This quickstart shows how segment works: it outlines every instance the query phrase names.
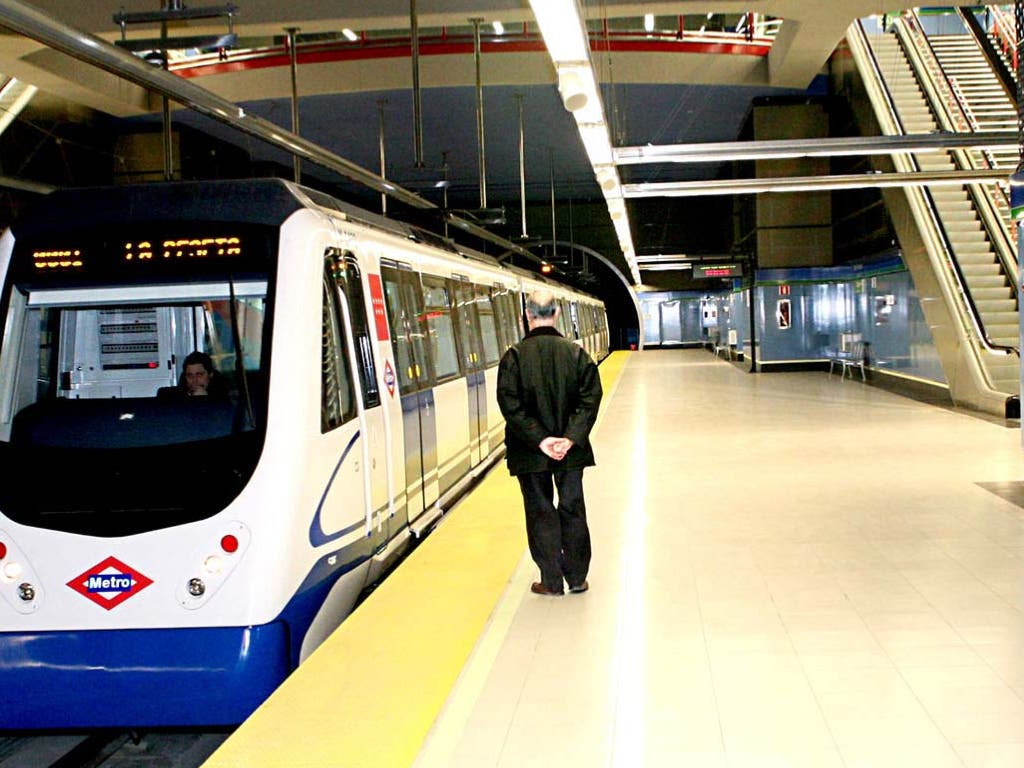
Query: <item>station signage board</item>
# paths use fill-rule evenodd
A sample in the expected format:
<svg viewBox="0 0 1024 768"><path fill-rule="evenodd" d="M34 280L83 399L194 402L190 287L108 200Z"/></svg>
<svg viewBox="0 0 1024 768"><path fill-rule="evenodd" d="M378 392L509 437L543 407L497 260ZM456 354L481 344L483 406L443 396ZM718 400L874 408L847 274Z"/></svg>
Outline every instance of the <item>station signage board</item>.
<svg viewBox="0 0 1024 768"><path fill-rule="evenodd" d="M716 278L726 278L741 277L743 273L741 264L695 264L692 269L694 279Z"/></svg>

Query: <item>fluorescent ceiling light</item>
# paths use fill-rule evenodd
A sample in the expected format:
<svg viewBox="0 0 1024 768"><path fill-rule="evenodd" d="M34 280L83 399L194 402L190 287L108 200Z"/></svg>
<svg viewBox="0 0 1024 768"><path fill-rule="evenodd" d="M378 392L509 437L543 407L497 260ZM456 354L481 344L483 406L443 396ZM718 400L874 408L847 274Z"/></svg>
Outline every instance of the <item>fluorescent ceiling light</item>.
<svg viewBox="0 0 1024 768"><path fill-rule="evenodd" d="M641 283L635 260L635 253L618 173L614 165L611 142L599 89L590 60L590 44L584 20L577 0L530 0L530 5L558 74L558 87L565 108L573 114L586 152L606 199L622 252L635 286Z"/></svg>
<svg viewBox="0 0 1024 768"><path fill-rule="evenodd" d="M588 157L593 166L611 164L613 160L610 139L607 126L603 122L599 123L579 124L578 127L581 139Z"/></svg>
<svg viewBox="0 0 1024 768"><path fill-rule="evenodd" d="M675 271L692 269L692 263L686 262L681 262L674 264L640 264L639 269L646 272L655 271Z"/></svg>
<svg viewBox="0 0 1024 768"><path fill-rule="evenodd" d="M827 191L846 189L949 185L959 185L977 183L996 183L1007 180L1007 172L1003 170L968 170L924 172L851 174L814 177L768 177L757 179L724 179L696 182L681 182L647 183L623 185L623 197L628 198L710 196L721 195L769 193Z"/></svg>
<svg viewBox="0 0 1024 768"><path fill-rule="evenodd" d="M992 149L1018 147L1018 138L1015 131L994 131L971 134L913 134L894 136L880 136L694 143L690 144L648 145L616 148L614 152L616 165L667 163L719 162L749 160L784 159L803 157L862 156L910 152L934 152L957 148Z"/></svg>
<svg viewBox="0 0 1024 768"><path fill-rule="evenodd" d="M583 24L582 16L576 0L530 0L531 7L550 55L555 62L589 62L590 49L588 36Z"/></svg>
<svg viewBox="0 0 1024 768"><path fill-rule="evenodd" d="M358 35L352 30L348 28L344 28L342 31L343 36L349 41L354 42L358 40Z"/></svg>

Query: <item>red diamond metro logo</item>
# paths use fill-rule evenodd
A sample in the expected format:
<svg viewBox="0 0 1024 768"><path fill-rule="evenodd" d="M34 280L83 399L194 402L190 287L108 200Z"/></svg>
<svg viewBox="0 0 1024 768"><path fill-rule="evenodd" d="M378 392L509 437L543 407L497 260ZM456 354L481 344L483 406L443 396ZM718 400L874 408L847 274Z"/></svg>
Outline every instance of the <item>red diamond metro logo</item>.
<svg viewBox="0 0 1024 768"><path fill-rule="evenodd" d="M111 556L69 581L67 586L108 611L115 607L153 583L149 578L115 558Z"/></svg>

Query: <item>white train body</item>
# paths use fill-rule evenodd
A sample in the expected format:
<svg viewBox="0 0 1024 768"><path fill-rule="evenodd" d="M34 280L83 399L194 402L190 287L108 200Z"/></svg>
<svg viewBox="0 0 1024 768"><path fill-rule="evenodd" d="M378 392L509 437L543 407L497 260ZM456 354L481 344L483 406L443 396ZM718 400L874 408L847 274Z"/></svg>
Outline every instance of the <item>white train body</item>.
<svg viewBox="0 0 1024 768"><path fill-rule="evenodd" d="M0 729L233 723L241 720L348 615L359 593L440 515L443 504L499 454L503 425L494 395L498 356L522 335L521 296L541 282L480 255L458 253L406 227L354 210L310 190L274 180L141 186L57 193L0 241L3 325L0 365L0 677L11 694L0 707ZM594 298L551 285L563 308L563 330L598 357L608 346L604 308ZM190 398L178 384L184 356L197 349L211 354L225 386L221 397Z"/></svg>

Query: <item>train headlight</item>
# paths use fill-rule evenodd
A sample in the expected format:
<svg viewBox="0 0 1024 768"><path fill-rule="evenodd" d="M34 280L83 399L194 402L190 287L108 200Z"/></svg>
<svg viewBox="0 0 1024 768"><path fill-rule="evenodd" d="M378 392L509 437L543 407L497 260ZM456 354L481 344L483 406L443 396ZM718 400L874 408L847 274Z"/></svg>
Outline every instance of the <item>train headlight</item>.
<svg viewBox="0 0 1024 768"><path fill-rule="evenodd" d="M25 602L29 602L35 599L36 593L33 585L26 582L19 585L18 590L18 595L21 600Z"/></svg>
<svg viewBox="0 0 1024 768"><path fill-rule="evenodd" d="M191 596L196 597L202 596L206 590L206 586L202 579L196 578L191 578L188 583L188 591Z"/></svg>
<svg viewBox="0 0 1024 768"><path fill-rule="evenodd" d="M8 562L3 567L2 573L5 580L9 582L16 580L23 574L23 568L21 564L16 562Z"/></svg>
<svg viewBox="0 0 1024 768"><path fill-rule="evenodd" d="M219 574L222 572L224 565L223 559L218 555L210 555L203 561L203 566L207 573L214 575Z"/></svg>

